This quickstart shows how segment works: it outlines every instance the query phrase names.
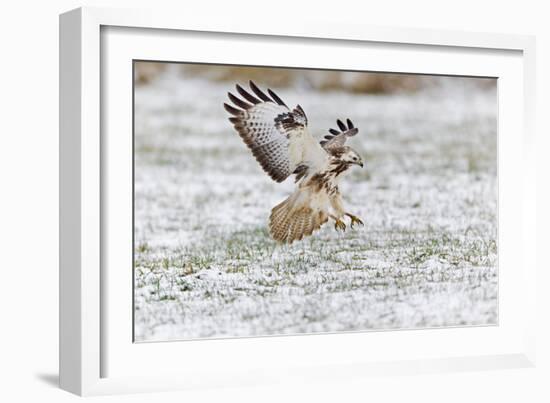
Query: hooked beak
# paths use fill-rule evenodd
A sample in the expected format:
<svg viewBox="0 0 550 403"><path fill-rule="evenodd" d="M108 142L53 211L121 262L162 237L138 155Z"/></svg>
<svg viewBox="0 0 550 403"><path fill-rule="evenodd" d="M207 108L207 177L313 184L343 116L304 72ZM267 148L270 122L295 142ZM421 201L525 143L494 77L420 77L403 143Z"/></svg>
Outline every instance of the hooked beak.
<svg viewBox="0 0 550 403"><path fill-rule="evenodd" d="M364 166L364 165L362 161L359 161L358 164L362 169Z"/></svg>

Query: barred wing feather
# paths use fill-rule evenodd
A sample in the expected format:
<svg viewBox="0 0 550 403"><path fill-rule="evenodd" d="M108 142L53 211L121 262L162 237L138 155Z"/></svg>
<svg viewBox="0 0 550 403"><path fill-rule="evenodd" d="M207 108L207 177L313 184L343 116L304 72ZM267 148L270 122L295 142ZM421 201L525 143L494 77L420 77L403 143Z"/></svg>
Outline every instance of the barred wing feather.
<svg viewBox="0 0 550 403"><path fill-rule="evenodd" d="M302 176L310 169L317 170L326 160L328 155L309 133L307 129L307 118L303 110L299 105L291 111L286 105L274 92L268 89L266 94L250 80L250 87L252 94L237 84L236 89L242 99L229 92L228 97L235 106L224 103L225 109L234 116L229 118L242 139L266 173L275 181L281 182L294 173Z"/></svg>

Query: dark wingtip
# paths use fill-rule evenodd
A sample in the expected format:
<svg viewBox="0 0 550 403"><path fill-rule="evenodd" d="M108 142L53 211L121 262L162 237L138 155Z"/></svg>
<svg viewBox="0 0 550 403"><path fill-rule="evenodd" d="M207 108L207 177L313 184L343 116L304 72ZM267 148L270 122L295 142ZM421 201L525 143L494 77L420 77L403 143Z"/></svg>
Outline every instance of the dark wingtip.
<svg viewBox="0 0 550 403"><path fill-rule="evenodd" d="M231 101L236 105L246 110L250 109L252 106L252 105L247 103L234 95L230 92L228 92L228 96Z"/></svg>
<svg viewBox="0 0 550 403"><path fill-rule="evenodd" d="M267 102L273 102L273 100L269 98L266 94L262 92L256 84L251 80L249 81L249 85L251 89L257 97L258 96L262 101Z"/></svg>
<svg viewBox="0 0 550 403"><path fill-rule="evenodd" d="M226 111L235 116L239 116L241 113L242 112L232 106L226 103L223 104Z"/></svg>
<svg viewBox="0 0 550 403"><path fill-rule="evenodd" d="M277 94L270 89L268 89L268 94L274 99L276 103L282 106L288 107L281 99L281 98L277 96Z"/></svg>
<svg viewBox="0 0 550 403"><path fill-rule="evenodd" d="M239 94L245 98L248 101L255 105L261 103L261 100L255 97L248 92L238 84L236 84L236 88Z"/></svg>
<svg viewBox="0 0 550 403"><path fill-rule="evenodd" d="M341 131L346 131L347 129L347 128L343 122L339 119L337 119L337 124Z"/></svg>
<svg viewBox="0 0 550 403"><path fill-rule="evenodd" d="M335 129L330 128L329 131L331 134L336 135L340 134L340 132Z"/></svg>
<svg viewBox="0 0 550 403"><path fill-rule="evenodd" d="M351 120L348 117L347 122L347 124L349 129L353 129L354 127L354 126Z"/></svg>

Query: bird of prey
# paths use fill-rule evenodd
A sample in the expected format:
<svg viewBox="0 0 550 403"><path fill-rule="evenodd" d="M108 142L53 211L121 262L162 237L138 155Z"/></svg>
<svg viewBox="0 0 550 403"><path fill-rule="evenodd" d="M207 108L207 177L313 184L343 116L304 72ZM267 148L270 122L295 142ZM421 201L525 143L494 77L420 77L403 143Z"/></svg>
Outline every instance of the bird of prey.
<svg viewBox="0 0 550 403"><path fill-rule="evenodd" d="M346 225L343 220L345 215L351 219L351 228L356 224L364 225L360 219L344 210L342 198L338 188L339 178L353 165L363 167L363 162L359 154L350 147L345 145L347 138L356 135L358 130L348 118L345 123L338 118L337 123L339 130L331 129L322 141L318 142L308 131L308 120L304 111L300 105L291 110L271 89L267 89L267 94L250 81L250 93L237 84L236 89L242 99L229 92L228 96L234 106L224 103L225 110L231 114L230 121L263 169L275 182L282 182L294 173L297 185L294 192L285 200L273 208L271 212L269 226L272 237L281 243L291 243L313 233L331 218L335 223L335 229L345 231Z"/></svg>

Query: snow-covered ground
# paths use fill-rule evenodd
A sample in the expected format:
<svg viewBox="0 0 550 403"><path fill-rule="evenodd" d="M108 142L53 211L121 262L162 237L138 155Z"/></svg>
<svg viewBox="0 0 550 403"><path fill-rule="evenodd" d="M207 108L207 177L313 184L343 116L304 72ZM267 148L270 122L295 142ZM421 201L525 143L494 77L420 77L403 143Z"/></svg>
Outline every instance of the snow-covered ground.
<svg viewBox="0 0 550 403"><path fill-rule="evenodd" d="M459 79L442 79L442 86L412 94L390 95L364 95L339 92L319 92L305 88L275 89L289 106L299 103L307 112L311 132L320 139L337 118L351 118L360 131L349 143L364 157L366 169L355 168L340 184L348 210L362 218L366 226L340 233L329 223L313 236L290 246L277 244L268 236L267 223L271 208L293 191L293 179L279 185L266 176L230 124L222 105L232 84L185 77L179 71L171 68L150 84L136 87L135 100L135 335L137 341L343 331L495 324L497 320L497 262L496 89L478 87Z"/></svg>

